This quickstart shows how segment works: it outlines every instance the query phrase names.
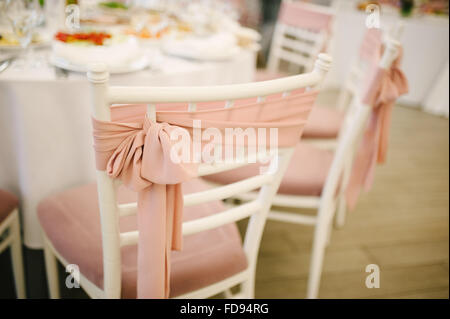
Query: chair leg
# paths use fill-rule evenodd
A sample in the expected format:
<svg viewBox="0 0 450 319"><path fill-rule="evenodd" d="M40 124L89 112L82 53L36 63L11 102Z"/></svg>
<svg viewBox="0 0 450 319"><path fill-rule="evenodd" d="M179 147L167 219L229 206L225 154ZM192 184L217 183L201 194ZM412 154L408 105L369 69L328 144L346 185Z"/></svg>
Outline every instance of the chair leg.
<svg viewBox="0 0 450 319"><path fill-rule="evenodd" d="M249 278L241 284L241 288L243 296L243 298L248 299L254 299L255 278L255 274L254 271L253 271Z"/></svg>
<svg viewBox="0 0 450 319"><path fill-rule="evenodd" d="M23 262L22 245L20 231L20 224L19 219L18 212L17 210L12 214L16 215L14 219L10 228L11 234L11 253L12 265L15 283L16 292L17 298L21 299L25 299L26 297L24 270Z"/></svg>
<svg viewBox="0 0 450 319"><path fill-rule="evenodd" d="M223 292L225 299L229 299L232 298L233 294L231 291L231 289L227 289Z"/></svg>
<svg viewBox="0 0 450 319"><path fill-rule="evenodd" d="M307 290L307 299L314 299L318 298L318 294L320 285L320 281L322 272L323 262L327 240L329 236L330 228L330 223L326 218L319 218L318 222L315 228L311 258L310 265L308 281ZM320 211L318 216L322 215Z"/></svg>
<svg viewBox="0 0 450 319"><path fill-rule="evenodd" d="M57 260L51 249L48 245L45 238L44 243L44 251L46 271L48 287L49 291L49 295L51 299L60 299L59 283L57 263Z"/></svg>
<svg viewBox="0 0 450 319"><path fill-rule="evenodd" d="M341 194L340 199L339 197L338 204L336 214L334 221L336 223L334 223L336 228L341 228L344 226L346 217L346 208L347 204L345 198L345 194Z"/></svg>
<svg viewBox="0 0 450 319"><path fill-rule="evenodd" d="M352 170L353 164L350 156L346 161L344 166L343 179L342 183L340 187L340 192L337 204L336 215L334 220L334 224L336 228L340 228L344 226L346 217L347 202L346 201L346 191L349 181Z"/></svg>
<svg viewBox="0 0 450 319"><path fill-rule="evenodd" d="M331 241L331 237L333 229L333 223L329 222L330 223L327 223L326 239L325 246L328 247L330 245Z"/></svg>

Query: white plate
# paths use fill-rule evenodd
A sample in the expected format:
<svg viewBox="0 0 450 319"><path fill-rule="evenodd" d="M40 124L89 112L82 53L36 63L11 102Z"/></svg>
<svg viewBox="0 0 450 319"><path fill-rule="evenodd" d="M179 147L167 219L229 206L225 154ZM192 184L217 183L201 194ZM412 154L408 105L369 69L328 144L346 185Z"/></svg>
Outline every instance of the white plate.
<svg viewBox="0 0 450 319"><path fill-rule="evenodd" d="M183 37L171 36L173 37L168 37L162 41L162 50L165 54L190 59L204 61L221 61L230 59L239 53L240 49L237 45L235 36L231 33L227 32L221 32L202 37L197 35L190 35Z"/></svg>
<svg viewBox="0 0 450 319"><path fill-rule="evenodd" d="M180 47L176 47L178 48L163 45L162 50L165 54L178 57L195 60L204 61L222 61L229 60L240 52L240 48L238 46L234 46L227 50L222 52L218 55L212 55L202 54L198 52L184 50Z"/></svg>
<svg viewBox="0 0 450 319"><path fill-rule="evenodd" d="M126 65L121 66L117 66L109 70L108 71L112 74L117 74L134 72L139 71L146 68L149 64L149 60L147 56L143 55L131 63ZM88 67L84 65L80 65L74 64L68 61L63 58L59 57L54 54L50 55L49 63L57 67L71 71L79 72L83 72L83 73L88 71Z"/></svg>

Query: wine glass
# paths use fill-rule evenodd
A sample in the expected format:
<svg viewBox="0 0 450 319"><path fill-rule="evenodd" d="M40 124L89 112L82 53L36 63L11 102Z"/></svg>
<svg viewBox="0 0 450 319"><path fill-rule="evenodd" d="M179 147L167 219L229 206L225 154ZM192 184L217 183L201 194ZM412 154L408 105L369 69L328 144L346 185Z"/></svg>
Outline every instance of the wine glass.
<svg viewBox="0 0 450 319"><path fill-rule="evenodd" d="M25 61L28 65L30 61L30 45L33 36L34 30L39 23L42 22L41 18L40 5L38 0L8 0L6 8L6 15L10 22L13 30L18 39L20 46L25 52Z"/></svg>

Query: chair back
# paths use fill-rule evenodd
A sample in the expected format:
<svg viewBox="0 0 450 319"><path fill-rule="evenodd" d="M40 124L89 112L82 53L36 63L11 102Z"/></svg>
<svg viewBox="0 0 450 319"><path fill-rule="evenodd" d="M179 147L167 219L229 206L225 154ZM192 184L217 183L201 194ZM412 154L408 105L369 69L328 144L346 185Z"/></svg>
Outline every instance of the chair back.
<svg viewBox="0 0 450 319"><path fill-rule="evenodd" d="M188 110L194 112L198 104L207 102L226 101L225 107L232 108L234 101L240 99L255 98L263 104L266 96L282 93L283 97L288 96L291 91L299 89L310 89L318 86L330 68L331 58L322 53L317 60L314 69L311 73L270 81L244 84L206 87L161 87L109 86L108 81L108 74L102 65L93 66L87 77L91 83L93 116L96 120L111 121L111 104L141 103L147 105L147 117L154 122L156 118L156 104L169 103L180 105L186 104ZM284 148L272 153L257 154L271 160L268 170L259 175L230 184L191 194L184 196L184 206L198 205L203 203L231 198L237 194L259 189L259 195L255 200L210 216L201 218L183 223L182 230L183 236L193 234L222 226L242 219L249 218L244 244L244 249L248 263L248 270L254 274L259 245L269 208L289 162L293 148ZM97 185L102 233L104 280L104 298L119 298L121 294L121 247L138 244L139 231L121 232L119 228L119 218L137 213L137 203L117 204L116 193L118 183L104 171L97 169ZM234 169L248 164L244 161L238 162L225 162L199 165L198 175L203 176Z"/></svg>
<svg viewBox="0 0 450 319"><path fill-rule="evenodd" d="M282 61L286 61L289 65L289 72L296 74L311 71L314 65L315 57L322 51L326 50L328 42L330 38L334 13L333 8L303 2L288 0L283 0L281 4L278 20L276 24L268 59L268 70L273 73L278 72Z"/></svg>
<svg viewBox="0 0 450 319"><path fill-rule="evenodd" d="M350 108L346 115L343 126L339 135L337 146L334 154L334 158L325 184L322 199L322 203L334 203L333 199L337 193L338 188L342 187L344 190L347 186L349 176L343 176L345 165L352 162L356 152L359 142L362 137L368 123L368 119L371 113L373 106L364 102L362 94L359 93L354 95L349 107ZM397 57L400 49L400 42L389 38L385 40L385 49L383 54L377 65L378 68L389 69L394 61ZM367 86L377 86L377 79L372 78L372 82Z"/></svg>

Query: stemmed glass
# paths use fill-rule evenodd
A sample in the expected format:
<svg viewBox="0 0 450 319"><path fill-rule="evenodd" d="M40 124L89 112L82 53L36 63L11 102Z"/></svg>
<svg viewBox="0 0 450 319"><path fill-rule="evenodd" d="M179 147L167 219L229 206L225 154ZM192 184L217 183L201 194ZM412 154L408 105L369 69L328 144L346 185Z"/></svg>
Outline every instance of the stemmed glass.
<svg viewBox="0 0 450 319"><path fill-rule="evenodd" d="M25 52L25 64L29 66L31 58L30 44L33 36L34 30L41 21L42 15L40 8L39 0L8 0L6 8L6 15L10 22L13 30L18 39L20 45Z"/></svg>

